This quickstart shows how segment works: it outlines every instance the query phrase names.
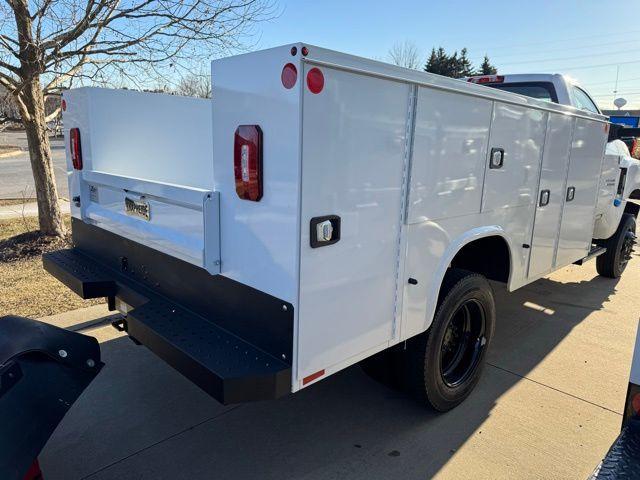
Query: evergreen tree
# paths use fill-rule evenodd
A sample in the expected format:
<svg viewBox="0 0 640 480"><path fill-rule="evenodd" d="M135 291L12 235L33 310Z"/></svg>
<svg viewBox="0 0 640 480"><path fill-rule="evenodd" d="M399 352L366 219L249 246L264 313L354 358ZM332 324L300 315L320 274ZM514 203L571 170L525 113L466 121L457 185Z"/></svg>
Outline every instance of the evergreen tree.
<svg viewBox="0 0 640 480"><path fill-rule="evenodd" d="M451 60L445 51L443 47L439 47L437 50L433 49L427 62L425 66L425 71L445 76L451 76L452 69L451 66Z"/></svg>
<svg viewBox="0 0 640 480"><path fill-rule="evenodd" d="M438 68L438 59L435 48L432 48L431 54L430 55L425 65L424 70L428 72L435 73Z"/></svg>
<svg viewBox="0 0 640 480"><path fill-rule="evenodd" d="M497 68L491 64L489 59L487 55L485 53L484 59L477 74L486 75L495 75L497 72Z"/></svg>
<svg viewBox="0 0 640 480"><path fill-rule="evenodd" d="M468 56L468 50L464 47L459 54L457 50L451 55L447 54L442 46L437 49L433 48L424 68L426 72L434 73L440 75L456 78L461 78L479 74L489 75L497 73L497 69L490 62L488 56L485 55L483 63L477 72Z"/></svg>
<svg viewBox="0 0 640 480"><path fill-rule="evenodd" d="M474 69L472 63L467 56L467 50L468 49L464 48L461 50L461 54L458 60L457 69L455 78L459 78L466 77L470 76L474 74Z"/></svg>

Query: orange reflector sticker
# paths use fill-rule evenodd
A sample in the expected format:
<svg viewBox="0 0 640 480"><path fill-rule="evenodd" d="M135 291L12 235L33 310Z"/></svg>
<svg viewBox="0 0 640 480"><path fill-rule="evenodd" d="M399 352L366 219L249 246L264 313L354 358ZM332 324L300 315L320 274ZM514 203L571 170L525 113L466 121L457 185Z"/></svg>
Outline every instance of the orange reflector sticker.
<svg viewBox="0 0 640 480"><path fill-rule="evenodd" d="M303 385L305 385L311 382L324 375L325 374L325 370L323 369L310 375L304 378L303 379Z"/></svg>

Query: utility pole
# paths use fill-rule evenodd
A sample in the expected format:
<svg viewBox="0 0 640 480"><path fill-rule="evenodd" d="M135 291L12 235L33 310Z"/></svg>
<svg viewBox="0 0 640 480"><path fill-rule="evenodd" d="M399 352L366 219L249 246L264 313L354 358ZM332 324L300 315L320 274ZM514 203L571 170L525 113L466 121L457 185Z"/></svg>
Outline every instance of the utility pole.
<svg viewBox="0 0 640 480"><path fill-rule="evenodd" d="M616 76L615 85L613 93L613 101L615 101L617 95L618 87L618 83L620 66L618 64L616 71Z"/></svg>

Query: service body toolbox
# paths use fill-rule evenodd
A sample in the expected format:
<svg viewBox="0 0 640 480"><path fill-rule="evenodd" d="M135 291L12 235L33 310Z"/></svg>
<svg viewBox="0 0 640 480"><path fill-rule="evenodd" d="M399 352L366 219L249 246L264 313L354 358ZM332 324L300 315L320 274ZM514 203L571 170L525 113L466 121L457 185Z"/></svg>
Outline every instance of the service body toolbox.
<svg viewBox="0 0 640 480"><path fill-rule="evenodd" d="M45 255L44 267L84 298L105 297L127 316L122 328L223 403L272 398L296 391L379 352L406 351L403 361L423 399L442 411L458 404L474 386L494 327L493 296L486 278L505 282L512 291L568 264L604 253L612 239L622 238L616 262L624 269L635 227L625 201L637 185L628 177L621 179L617 156L605 155L609 125L603 116L476 85L301 44L295 44L212 62L213 100L91 88L64 92L64 113L74 248Z"/></svg>

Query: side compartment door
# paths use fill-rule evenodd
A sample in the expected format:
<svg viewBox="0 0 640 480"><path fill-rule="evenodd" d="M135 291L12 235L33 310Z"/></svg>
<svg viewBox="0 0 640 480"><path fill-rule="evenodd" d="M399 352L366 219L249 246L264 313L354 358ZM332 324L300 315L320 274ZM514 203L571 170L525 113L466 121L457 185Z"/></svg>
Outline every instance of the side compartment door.
<svg viewBox="0 0 640 480"><path fill-rule="evenodd" d="M544 274L553 269L554 265L556 245L558 240L560 221L565 198L565 189L574 119L568 116L557 114L550 114L547 127L540 180L529 264L528 277L533 278Z"/></svg>
<svg viewBox="0 0 640 480"><path fill-rule="evenodd" d="M530 242L540 169L548 113L531 108L495 102L490 134L488 158L485 170L485 174L482 210L485 220L502 226L516 248L521 247L512 253L513 272L519 272L510 280L516 284L524 281L530 250L526 245Z"/></svg>
<svg viewBox="0 0 640 480"><path fill-rule="evenodd" d="M604 123L577 117L575 125L571 149L565 195L565 202L563 210L556 260L556 268L569 264L587 255L590 249L593 234L596 199L600 178L600 174L607 134Z"/></svg>
<svg viewBox="0 0 640 480"><path fill-rule="evenodd" d="M407 84L321 67L325 87L318 93L312 93L305 84L303 102L302 188L301 211L300 284L297 378L301 387L307 384L302 380L319 371L335 371L362 353L385 344L392 338L396 299L396 288L408 111L410 88ZM326 234L330 240L318 242L319 236Z"/></svg>
<svg viewBox="0 0 640 480"><path fill-rule="evenodd" d="M530 108L496 102L491 125L489 159L486 168L482 211L487 211L505 208L523 207L532 205L537 195L536 191L539 175L539 169L545 134L547 113Z"/></svg>

